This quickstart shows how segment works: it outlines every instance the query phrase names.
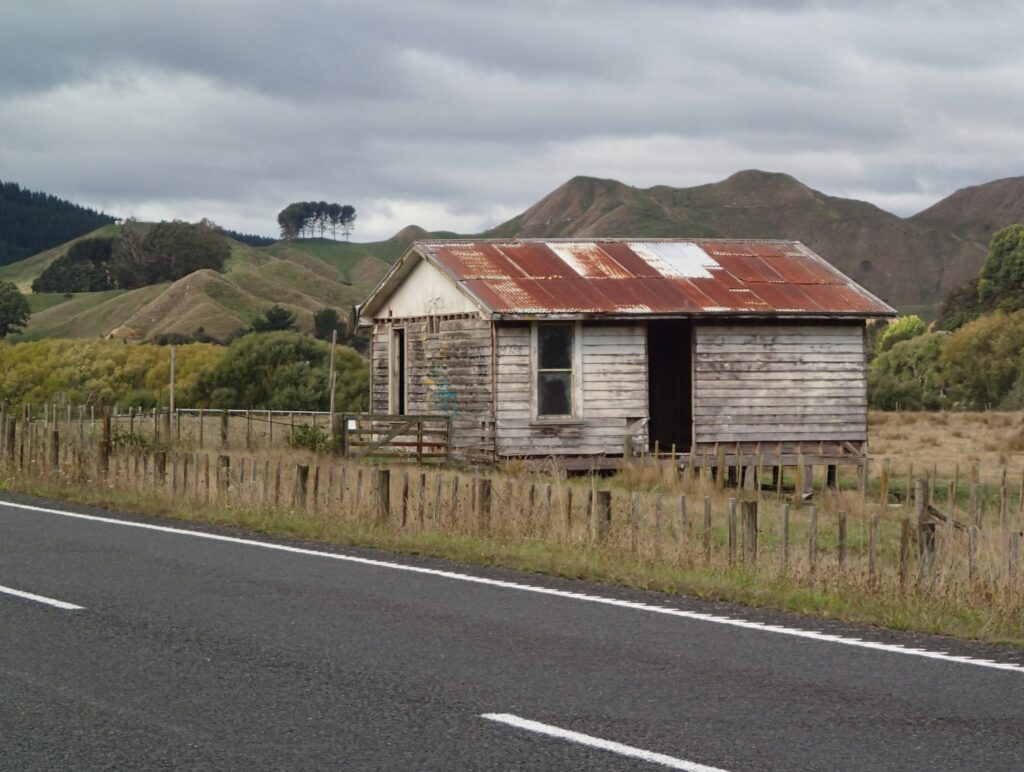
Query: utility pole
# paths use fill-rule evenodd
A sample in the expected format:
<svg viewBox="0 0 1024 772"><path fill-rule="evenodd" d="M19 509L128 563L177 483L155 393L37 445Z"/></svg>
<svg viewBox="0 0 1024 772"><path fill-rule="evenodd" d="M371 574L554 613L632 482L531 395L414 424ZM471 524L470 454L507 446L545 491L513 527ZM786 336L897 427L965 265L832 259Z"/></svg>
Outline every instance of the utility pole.
<svg viewBox="0 0 1024 772"><path fill-rule="evenodd" d="M335 364L335 353L337 338L337 329L333 329L332 334L330 355L329 376L329 387L330 391L329 398L329 410L332 422L335 409L335 383L336 379Z"/></svg>

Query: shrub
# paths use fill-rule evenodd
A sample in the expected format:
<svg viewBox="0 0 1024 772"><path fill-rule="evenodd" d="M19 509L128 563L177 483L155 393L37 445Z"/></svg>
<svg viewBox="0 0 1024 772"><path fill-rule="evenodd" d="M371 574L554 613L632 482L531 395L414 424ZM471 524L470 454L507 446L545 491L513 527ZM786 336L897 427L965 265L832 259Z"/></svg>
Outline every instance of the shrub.
<svg viewBox="0 0 1024 772"><path fill-rule="evenodd" d="M145 344L129 344L100 340L45 339L17 344L0 344L0 399L13 404L28 402L38 404L58 399L76 404L114 405L127 398L141 406L166 403L170 368L169 353L166 348ZM224 355L224 348L208 344L192 344L179 347L176 353L176 380L179 406L188 406L188 394L201 371L209 369Z"/></svg>
<svg viewBox="0 0 1024 772"><path fill-rule="evenodd" d="M111 271L111 262L113 238L88 238L74 243L65 255L52 262L41 275L32 283L32 291L36 293L49 292L59 292L66 293L103 291L112 289L116 287Z"/></svg>
<svg viewBox="0 0 1024 772"><path fill-rule="evenodd" d="M310 425L298 425L293 427L289 440L289 446L305 448L318 452L327 452L333 448L332 436L322 428Z"/></svg>
<svg viewBox="0 0 1024 772"><path fill-rule="evenodd" d="M1024 375L1022 356L1024 352L1024 310L1010 314L996 312L985 315L965 325L950 336L942 356L942 361L951 389L951 397L957 406L968 409L983 409L1000 406L1005 398L1015 393L1015 387ZM1016 390L1024 395L1024 383Z"/></svg>
<svg viewBox="0 0 1024 772"><path fill-rule="evenodd" d="M128 289L175 280L201 269L221 271L230 254L230 247L224 237L213 224L205 221L195 224L179 221L159 223L144 235L136 222L129 220L114 243L111 261L111 272L118 286Z"/></svg>
<svg viewBox="0 0 1024 772"><path fill-rule="evenodd" d="M949 334L942 332L925 334L897 343L874 359L869 368L868 394L871 406L882 409L930 410L943 408L947 403L947 377L942 356Z"/></svg>
<svg viewBox="0 0 1024 772"><path fill-rule="evenodd" d="M205 407L224 408L303 410L325 410L329 407L328 374L329 345L303 335L289 332L251 333L233 342L220 362L197 379L194 393L197 403ZM346 347L338 347L336 351L336 410L364 410L368 403L369 368L366 362L354 351Z"/></svg>
<svg viewBox="0 0 1024 772"><path fill-rule="evenodd" d="M877 343L879 354L889 350L897 343L916 337L925 333L928 328L918 315L910 315L896 318L881 330Z"/></svg>

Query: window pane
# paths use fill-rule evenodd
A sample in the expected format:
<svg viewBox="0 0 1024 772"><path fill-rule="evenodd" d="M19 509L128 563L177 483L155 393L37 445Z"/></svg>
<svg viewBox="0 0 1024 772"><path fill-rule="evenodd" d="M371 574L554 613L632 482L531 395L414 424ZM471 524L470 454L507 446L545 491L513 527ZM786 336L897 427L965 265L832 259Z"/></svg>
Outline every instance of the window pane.
<svg viewBox="0 0 1024 772"><path fill-rule="evenodd" d="M538 349L539 369L572 369L572 342L573 324L545 324L538 326Z"/></svg>
<svg viewBox="0 0 1024 772"><path fill-rule="evenodd" d="M538 376L538 414L542 416L547 415L572 415L571 393L572 383L571 373L565 372L540 372Z"/></svg>

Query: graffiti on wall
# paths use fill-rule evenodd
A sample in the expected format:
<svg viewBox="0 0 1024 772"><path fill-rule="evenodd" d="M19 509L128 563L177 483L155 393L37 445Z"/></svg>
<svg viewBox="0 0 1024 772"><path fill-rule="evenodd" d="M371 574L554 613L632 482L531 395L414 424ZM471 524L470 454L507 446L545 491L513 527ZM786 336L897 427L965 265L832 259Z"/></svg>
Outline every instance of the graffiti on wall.
<svg viewBox="0 0 1024 772"><path fill-rule="evenodd" d="M434 362L431 366L428 374L424 379L429 401L433 408L439 412L453 416L457 416L459 412L457 394L449 382L446 371L439 362Z"/></svg>

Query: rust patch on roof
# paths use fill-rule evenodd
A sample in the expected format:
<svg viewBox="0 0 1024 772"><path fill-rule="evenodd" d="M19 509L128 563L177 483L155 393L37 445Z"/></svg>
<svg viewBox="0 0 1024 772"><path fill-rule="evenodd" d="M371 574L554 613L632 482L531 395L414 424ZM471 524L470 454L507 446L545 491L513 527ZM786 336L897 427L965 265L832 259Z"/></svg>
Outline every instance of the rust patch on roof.
<svg viewBox="0 0 1024 772"><path fill-rule="evenodd" d="M469 241L420 241L414 248L434 261L491 312L509 315L577 314L581 315L720 314L874 316L894 315L894 311L799 242L772 240L665 239L661 240L580 239L568 240L510 239Z"/></svg>

